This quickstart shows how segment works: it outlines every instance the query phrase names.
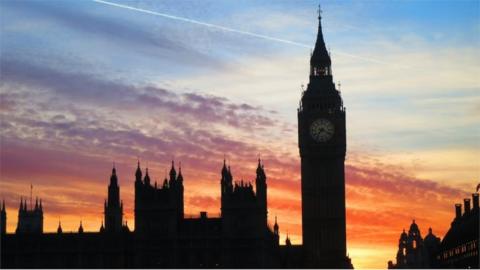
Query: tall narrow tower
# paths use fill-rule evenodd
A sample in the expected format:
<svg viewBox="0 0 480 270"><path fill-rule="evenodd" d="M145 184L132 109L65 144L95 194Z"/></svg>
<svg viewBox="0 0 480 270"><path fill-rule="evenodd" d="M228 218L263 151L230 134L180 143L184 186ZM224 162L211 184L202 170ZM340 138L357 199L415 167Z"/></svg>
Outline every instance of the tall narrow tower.
<svg viewBox="0 0 480 270"><path fill-rule="evenodd" d="M6 234L6 218L7 220L5 205L5 200L4 202L3 200L2 205L0 212L0 228L1 234Z"/></svg>
<svg viewBox="0 0 480 270"><path fill-rule="evenodd" d="M118 180L115 167L113 167L112 172L110 179L110 183L108 187L108 199L105 203L104 211L105 219L105 230L108 232L120 232L122 229L123 205L121 201L120 201Z"/></svg>
<svg viewBox="0 0 480 270"><path fill-rule="evenodd" d="M327 51L322 33L321 14L319 9L319 22L317 40L310 61L310 72L308 88L303 92L298 113L298 131L301 162L302 219L304 256L306 267L311 268L350 268L346 255L345 187L344 166L346 147L345 109L340 93L335 87L332 76L330 55Z"/></svg>
<svg viewBox="0 0 480 270"><path fill-rule="evenodd" d="M259 158L258 161L258 165L256 171L256 181L255 179L256 187L256 193L260 211L261 211L261 217L263 222L262 226L266 227L267 225L267 190L266 175L265 173L263 164L261 164L261 160Z"/></svg>

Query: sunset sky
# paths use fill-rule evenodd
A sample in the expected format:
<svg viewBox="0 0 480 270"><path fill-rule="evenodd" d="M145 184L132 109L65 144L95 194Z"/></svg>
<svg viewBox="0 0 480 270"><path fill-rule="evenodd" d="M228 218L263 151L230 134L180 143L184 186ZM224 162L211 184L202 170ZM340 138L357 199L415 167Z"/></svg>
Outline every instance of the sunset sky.
<svg viewBox="0 0 480 270"><path fill-rule="evenodd" d="M220 175L224 155L231 166L235 180L254 181L257 157L263 158L268 179L269 222L278 217L282 245L288 232L294 244L301 244L301 204L296 112L303 85L308 84L309 56L316 39L318 1L273 0L213 1L110 1L130 8L94 1L0 1L0 113L1 145L0 198L6 201L8 232L15 232L20 197L29 197L31 183L34 195L43 198L45 231L54 232L60 219L64 231L76 231L81 220L86 231L98 231L103 217L103 205L113 161L117 169L126 219L130 229L134 229L133 204L134 172L138 156L143 168L148 167L153 180L162 181L172 159L181 164L184 177L186 215L196 215L204 209L211 215L219 215ZM480 1L321 1L324 35L332 56L334 81L339 83L347 114L347 142L346 179L348 252L356 268L381 268L394 259L400 234L415 218L423 237L431 226L435 235L443 238L454 215L454 204L470 197L480 177Z"/></svg>

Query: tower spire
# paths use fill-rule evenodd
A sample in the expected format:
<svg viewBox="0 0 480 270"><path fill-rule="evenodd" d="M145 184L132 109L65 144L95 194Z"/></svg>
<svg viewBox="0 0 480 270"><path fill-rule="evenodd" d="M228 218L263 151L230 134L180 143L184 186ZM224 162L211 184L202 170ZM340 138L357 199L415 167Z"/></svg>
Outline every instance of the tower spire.
<svg viewBox="0 0 480 270"><path fill-rule="evenodd" d="M171 163L170 178L170 184L171 184L175 181L176 177L176 171L174 166L174 162L173 158Z"/></svg>
<svg viewBox="0 0 480 270"><path fill-rule="evenodd" d="M140 162L138 158L137 161L137 168L135 173L136 181L136 182L140 183L142 180L142 173L140 167Z"/></svg>
<svg viewBox="0 0 480 270"><path fill-rule="evenodd" d="M310 59L311 69L310 76L316 77L327 76L331 76L331 59L326 47L323 35L321 20L322 11L319 4L318 13L318 28L317 37L314 49Z"/></svg>

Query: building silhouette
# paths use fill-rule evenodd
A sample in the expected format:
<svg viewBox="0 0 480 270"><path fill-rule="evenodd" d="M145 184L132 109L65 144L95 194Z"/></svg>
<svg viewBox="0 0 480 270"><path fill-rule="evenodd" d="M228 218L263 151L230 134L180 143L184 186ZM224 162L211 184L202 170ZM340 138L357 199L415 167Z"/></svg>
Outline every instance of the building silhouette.
<svg viewBox="0 0 480 270"><path fill-rule="evenodd" d="M408 235L404 229L400 236L399 241L398 249L396 257L396 265L391 261L388 262L388 269L399 269L406 268L410 269L415 268L436 268L436 257L440 244L440 239L433 234L432 228L429 228L429 234L424 238L422 238L420 230L414 219L408 231Z"/></svg>
<svg viewBox="0 0 480 270"><path fill-rule="evenodd" d="M28 209L26 200L21 199L20 205L18 213L18 221L16 231L18 233L43 233L43 210L42 201L39 202L37 197L34 208L30 204L30 209Z"/></svg>
<svg viewBox="0 0 480 270"><path fill-rule="evenodd" d="M319 20L317 40L311 57L309 83L302 96L298 110L298 133L301 162L302 219L304 260L308 268L350 268L351 264L346 253L345 174L346 135L345 110L341 96L333 81L330 55L326 48L322 32L321 14L319 10Z"/></svg>
<svg viewBox="0 0 480 270"><path fill-rule="evenodd" d="M122 230L123 220L123 203L120 199L120 189L118 185L118 179L116 173L116 169L117 168L113 167L112 172L110 179L110 183L108 187L108 198L105 202L104 207L104 216L105 226L103 229L109 232L118 232Z"/></svg>
<svg viewBox="0 0 480 270"><path fill-rule="evenodd" d="M117 169L113 167L108 188L108 197L104 204L104 220L98 232L84 232L81 220L77 232L67 233L63 231L60 222L56 233L43 233L43 211L41 202L35 209L27 210L26 203L21 202L18 228L15 234L1 234L1 266L10 268L213 268L353 268L346 254L345 185L344 165L346 149L345 109L339 92L333 82L330 57L323 38L320 15L317 39L310 61L310 81L307 88L302 94L298 115L298 130L301 164L303 245L292 245L288 236L283 246L279 243L280 227L276 220L272 229L268 224L267 186L267 176L263 162L258 160L255 182L235 181L231 169L224 160L220 173L221 211L220 217L209 217L207 212L201 212L199 217L191 218L184 216L184 189L181 168L177 171L173 160L168 177L160 184L152 183L147 167L143 171L139 161L134 176L135 200L134 204L135 228L132 232L123 221L123 204L121 200ZM6 215L2 214L2 232L5 227Z"/></svg>
<svg viewBox="0 0 480 270"><path fill-rule="evenodd" d="M461 204L455 204L455 217L451 224L451 227L442 240L434 235L431 227L427 236L422 239L419 229L414 219L411 225L408 234L404 231L400 234L399 247L396 257L396 264L389 260L388 265L388 269L421 268L480 268L479 253L479 198L479 193L472 194L473 208L470 207L470 199L464 199L464 206L465 210L462 215Z"/></svg>
<svg viewBox="0 0 480 270"><path fill-rule="evenodd" d="M0 212L0 231L2 235L6 234L6 216L5 201L2 201L2 206Z"/></svg>
<svg viewBox="0 0 480 270"><path fill-rule="evenodd" d="M272 230L267 223L267 178L263 163L259 159L256 171L255 187L249 182L234 182L231 170L224 161L220 176L221 200L221 217L208 217L207 212L201 212L198 218L185 218L183 210L183 177L180 167L177 173L173 163L169 174L170 178L164 180L162 185L152 184L147 168L144 176L139 162L135 174L135 215L136 225L132 233L126 224L122 223L122 202L119 195L118 176L114 166L108 188L108 198L105 202L105 228L103 223L98 232L84 232L81 220L77 233L63 233L60 221L56 233L42 233L43 215L41 203L36 205L34 209L27 210L22 198L19 213L19 224L15 234L2 234L1 262L3 267L38 268L78 267L95 268L99 267L110 268L222 268L281 267L279 237L279 226L276 221ZM6 220L6 214L2 214L2 230Z"/></svg>
<svg viewBox="0 0 480 270"><path fill-rule="evenodd" d="M480 251L479 244L479 233L480 229L479 222L480 218L479 197L478 193L472 194L473 208L471 208L470 201L468 198L464 199L464 211L462 215L461 204L455 204L455 217L451 223L451 227L442 240L437 259L440 267L445 268L480 268L480 259L479 255Z"/></svg>

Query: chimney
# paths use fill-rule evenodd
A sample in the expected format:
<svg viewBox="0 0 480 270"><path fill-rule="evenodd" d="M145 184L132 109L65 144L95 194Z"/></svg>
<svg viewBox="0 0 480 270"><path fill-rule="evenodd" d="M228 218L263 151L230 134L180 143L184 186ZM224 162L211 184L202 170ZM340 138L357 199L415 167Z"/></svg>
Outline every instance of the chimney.
<svg viewBox="0 0 480 270"><path fill-rule="evenodd" d="M479 194L477 193L473 193L472 195L473 205L473 209L474 209L478 210L479 208Z"/></svg>
<svg viewBox="0 0 480 270"><path fill-rule="evenodd" d="M455 204L456 219L460 218L462 214L460 213L462 212L461 209L462 205L460 204Z"/></svg>
<svg viewBox="0 0 480 270"><path fill-rule="evenodd" d="M471 210L470 205L470 200L469 198L465 198L464 201L464 208L465 214L468 214L470 211Z"/></svg>
<svg viewBox="0 0 480 270"><path fill-rule="evenodd" d="M202 211L201 213L200 211L200 218L202 219L206 219L207 217L207 212Z"/></svg>

